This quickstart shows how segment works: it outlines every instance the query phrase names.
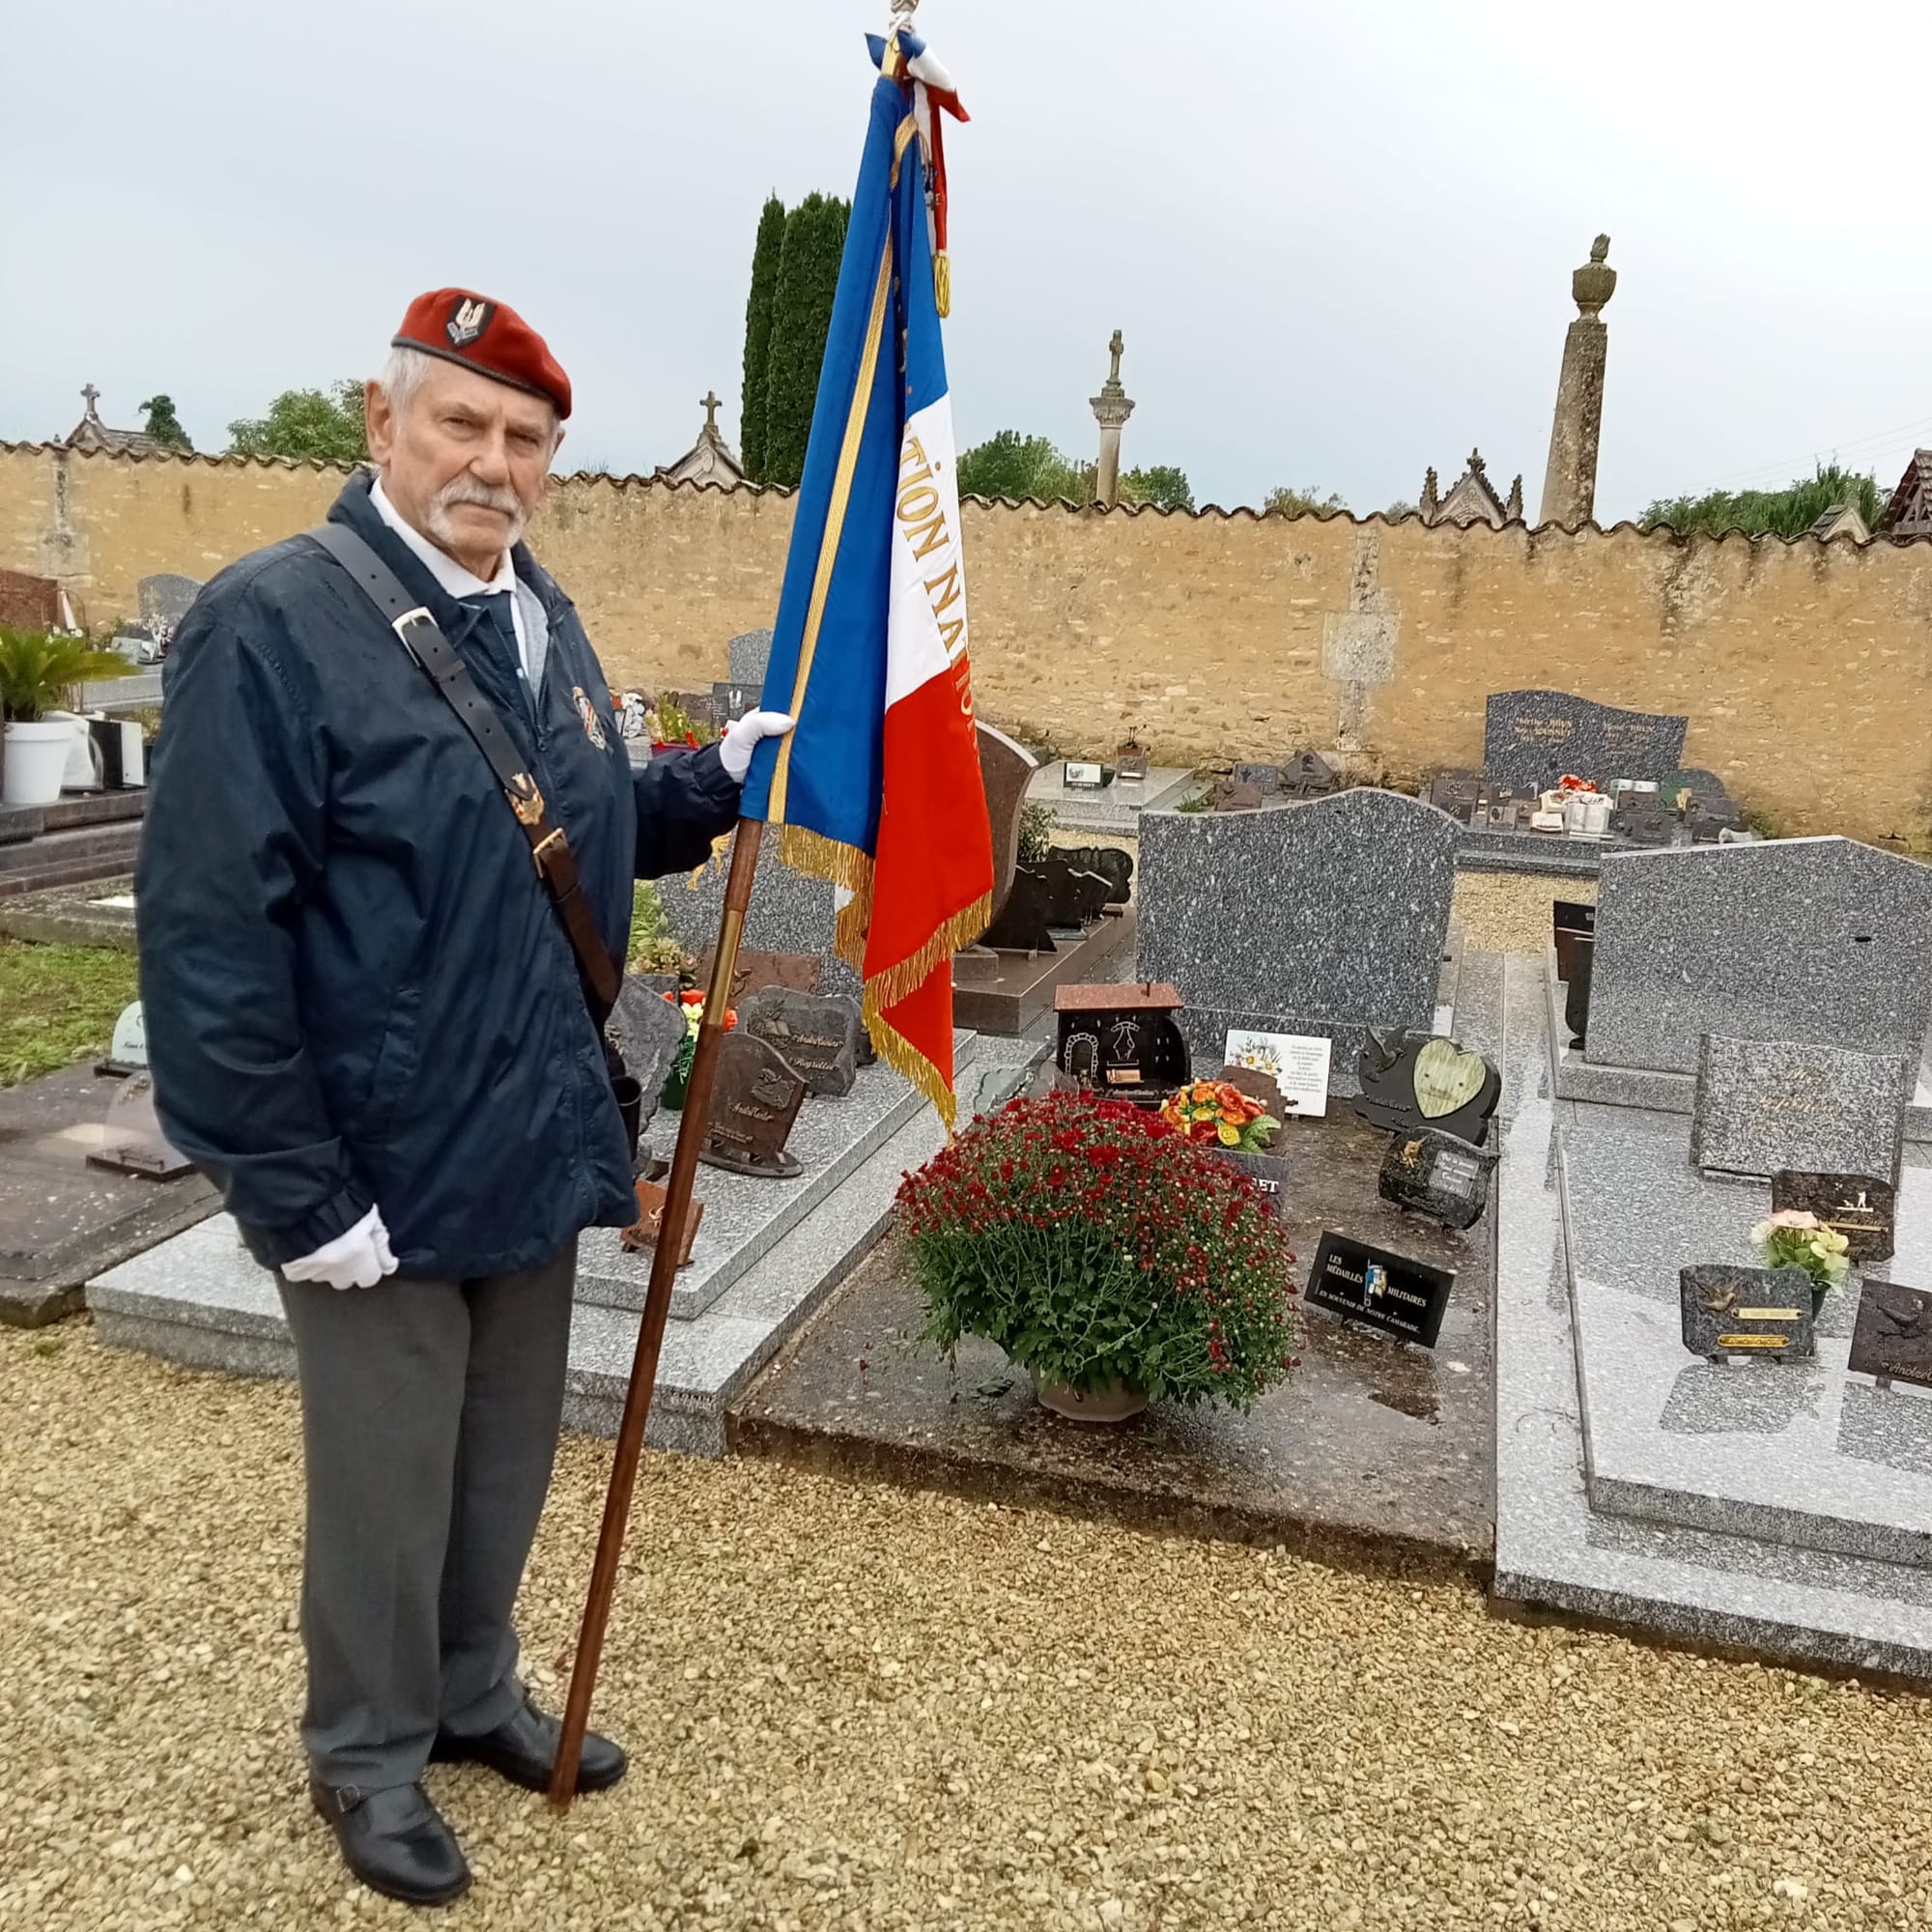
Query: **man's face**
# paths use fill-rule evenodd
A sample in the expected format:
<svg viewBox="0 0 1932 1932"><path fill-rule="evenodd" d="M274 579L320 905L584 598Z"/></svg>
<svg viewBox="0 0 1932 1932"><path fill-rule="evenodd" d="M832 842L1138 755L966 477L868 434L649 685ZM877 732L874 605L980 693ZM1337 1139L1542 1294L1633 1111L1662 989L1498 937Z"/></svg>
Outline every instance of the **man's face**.
<svg viewBox="0 0 1932 1932"><path fill-rule="evenodd" d="M401 412L392 408L386 393L373 382L366 389L367 436L371 456L380 469L385 494L407 521L480 578L493 579L503 551L517 540L543 496L552 458L561 439L551 403L452 363L432 357L417 389Z"/></svg>

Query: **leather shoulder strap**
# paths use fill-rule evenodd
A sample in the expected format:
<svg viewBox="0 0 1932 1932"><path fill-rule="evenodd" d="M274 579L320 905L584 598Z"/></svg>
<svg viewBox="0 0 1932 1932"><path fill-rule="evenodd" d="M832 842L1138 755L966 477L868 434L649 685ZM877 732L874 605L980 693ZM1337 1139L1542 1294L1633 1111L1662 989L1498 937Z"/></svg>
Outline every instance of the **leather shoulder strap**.
<svg viewBox="0 0 1932 1932"><path fill-rule="evenodd" d="M327 524L308 532L371 600L411 656L448 702L489 764L529 843L535 867L561 920L576 957L587 1003L600 1030L614 1006L621 983L621 969L604 949L582 895L574 858L562 828L547 823L545 802L497 712L426 608L412 600L393 571L360 536L340 524Z"/></svg>

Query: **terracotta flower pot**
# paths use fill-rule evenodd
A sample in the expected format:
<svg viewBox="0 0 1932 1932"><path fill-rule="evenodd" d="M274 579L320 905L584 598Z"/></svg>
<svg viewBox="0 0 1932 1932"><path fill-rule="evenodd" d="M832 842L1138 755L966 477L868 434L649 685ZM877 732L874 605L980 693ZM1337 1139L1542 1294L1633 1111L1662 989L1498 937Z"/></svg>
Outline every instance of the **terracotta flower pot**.
<svg viewBox="0 0 1932 1932"><path fill-rule="evenodd" d="M1062 1383L1045 1381L1035 1372L1031 1376L1037 1400L1052 1412L1065 1418L1088 1423L1112 1424L1128 1420L1141 1413L1148 1407L1149 1396L1117 1381L1094 1393L1083 1393Z"/></svg>

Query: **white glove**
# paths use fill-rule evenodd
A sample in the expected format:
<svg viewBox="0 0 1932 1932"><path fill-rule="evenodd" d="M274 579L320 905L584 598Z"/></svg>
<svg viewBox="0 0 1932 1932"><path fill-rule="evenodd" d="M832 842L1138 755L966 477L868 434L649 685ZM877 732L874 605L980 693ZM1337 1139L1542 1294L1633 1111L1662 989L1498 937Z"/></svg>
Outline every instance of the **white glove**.
<svg viewBox="0 0 1932 1932"><path fill-rule="evenodd" d="M282 1271L287 1279L294 1282L321 1282L338 1290L373 1286L398 1268L379 1208L372 1207L355 1225L309 1255L284 1264Z"/></svg>
<svg viewBox="0 0 1932 1932"><path fill-rule="evenodd" d="M780 737L792 730L795 721L790 715L771 711L755 710L746 714L727 727L720 743L721 762L734 782L742 783L748 774L754 747L764 739Z"/></svg>

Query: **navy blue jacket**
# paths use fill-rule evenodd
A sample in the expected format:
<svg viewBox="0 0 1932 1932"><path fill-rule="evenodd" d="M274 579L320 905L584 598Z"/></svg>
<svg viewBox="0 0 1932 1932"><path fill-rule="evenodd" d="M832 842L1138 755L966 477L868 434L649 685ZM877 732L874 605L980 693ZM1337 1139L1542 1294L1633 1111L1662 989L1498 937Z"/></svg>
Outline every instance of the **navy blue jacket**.
<svg viewBox="0 0 1932 1932"><path fill-rule="evenodd" d="M625 1134L567 938L533 867L526 839L476 745L364 594L311 538L300 535L242 559L209 583L185 620L171 650L137 879L142 999L158 1115L171 1138L218 1186L257 1258L271 1266L312 1252L379 1205L404 1273L464 1277L533 1266L587 1227L636 1218ZM367 473L351 480L329 514L368 541L435 617L504 721L573 848L593 917L614 956L627 948L634 879L693 868L735 821L739 792L713 748L631 770L597 658L572 604L519 545L514 568L545 604L551 632L534 726L504 647L486 648L488 619L451 599L374 511Z"/></svg>

